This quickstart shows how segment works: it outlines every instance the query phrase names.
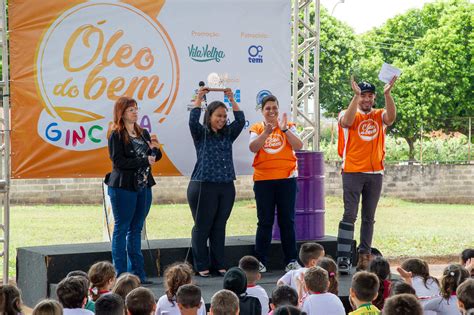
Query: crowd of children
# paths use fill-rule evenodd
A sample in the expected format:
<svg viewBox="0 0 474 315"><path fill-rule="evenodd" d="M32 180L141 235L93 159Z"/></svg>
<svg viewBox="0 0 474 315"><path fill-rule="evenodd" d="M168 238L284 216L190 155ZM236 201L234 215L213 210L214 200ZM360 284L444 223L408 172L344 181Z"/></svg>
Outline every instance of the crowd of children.
<svg viewBox="0 0 474 315"><path fill-rule="evenodd" d="M214 294L210 302L209 314L218 315L291 315L296 314L319 315L377 315L430 314L447 315L474 314L474 249L462 251L460 264L450 264L444 270L440 280L430 275L428 263L419 258L406 259L397 269L401 279L392 280L389 262L382 257L375 257L370 263L367 270L357 272L353 275L349 292L349 310L338 296L338 271L335 261L326 255L323 247L316 243L305 243L300 247L299 258L303 266L296 270L291 270L279 279L270 296L258 283L262 276L259 270L259 262L254 256L245 256L241 258L237 267L230 268L223 277L222 289ZM194 271L189 263L176 263L167 267L164 273L165 293L160 297L155 296L151 290L141 286L139 277L131 274L123 274L117 278L113 265L109 262L103 261L93 264L87 273L83 271L72 271L57 285L56 292L57 300L47 299L38 303L33 311L34 315L207 315L206 306L199 286L193 283ZM2 285L0 289L0 311L6 315L22 314L21 292L13 285Z"/></svg>

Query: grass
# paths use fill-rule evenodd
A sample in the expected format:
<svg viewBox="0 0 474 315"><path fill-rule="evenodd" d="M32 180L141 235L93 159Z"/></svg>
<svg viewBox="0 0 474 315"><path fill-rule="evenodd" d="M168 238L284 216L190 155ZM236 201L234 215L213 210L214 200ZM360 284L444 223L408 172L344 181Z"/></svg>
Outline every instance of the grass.
<svg viewBox="0 0 474 315"><path fill-rule="evenodd" d="M378 248L386 256L392 257L409 256L434 256L457 255L466 247L474 247L474 230L471 225L474 220L474 205L425 204L409 202L391 198L382 198L378 206L373 246ZM97 242L104 241L102 205L71 206L67 205L36 205L34 206L11 206L11 217L10 275L15 273L16 248L28 246L75 243ZM159 239L189 237L192 225L192 218L187 204L176 204L172 205L153 205L147 220L148 239ZM254 235L256 228L256 210L254 200L236 202L227 229L227 235ZM336 235L338 223L342 216L342 198L329 196L326 200L326 234ZM360 219L356 225L356 238L358 239Z"/></svg>

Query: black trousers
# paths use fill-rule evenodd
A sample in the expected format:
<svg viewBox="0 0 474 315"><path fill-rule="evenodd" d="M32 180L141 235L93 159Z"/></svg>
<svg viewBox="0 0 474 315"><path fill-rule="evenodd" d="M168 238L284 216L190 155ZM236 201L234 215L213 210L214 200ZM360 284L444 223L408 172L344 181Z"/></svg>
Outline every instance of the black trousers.
<svg viewBox="0 0 474 315"><path fill-rule="evenodd" d="M225 269L226 267L224 256L226 224L231 212L235 198L235 187L233 182L227 183L214 183L208 182L190 181L187 192L187 197L194 221L194 226L192 230L192 249L194 266L197 271L202 271L210 269ZM206 245L209 239L209 249Z"/></svg>
<svg viewBox="0 0 474 315"><path fill-rule="evenodd" d="M342 222L351 224L353 225L357 219L359 203L362 195L362 205L361 210L362 222L360 230L360 243L359 252L365 254L369 254L371 250L375 219L375 214L378 202L381 194L383 178L382 174L348 173L342 173L343 189L344 211ZM339 238L345 238L340 232L345 232L340 230L339 233Z"/></svg>
<svg viewBox="0 0 474 315"><path fill-rule="evenodd" d="M297 259L295 227L295 206L297 190L297 178L287 178L285 179L271 180L255 181L254 186L258 220L256 236L256 243L255 250L257 258L265 265L267 261L268 251L270 247L272 238L272 228L274 221L276 207L278 224L280 229L281 242L286 264Z"/></svg>

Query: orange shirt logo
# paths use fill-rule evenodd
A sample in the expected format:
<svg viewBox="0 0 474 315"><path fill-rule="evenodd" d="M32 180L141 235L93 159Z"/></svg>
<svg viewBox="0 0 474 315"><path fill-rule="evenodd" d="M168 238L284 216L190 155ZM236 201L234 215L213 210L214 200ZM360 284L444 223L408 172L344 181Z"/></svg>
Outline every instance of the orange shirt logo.
<svg viewBox="0 0 474 315"><path fill-rule="evenodd" d="M365 141L370 141L375 139L378 137L379 127L379 126L376 121L372 120L373 119L369 119L361 122L358 127L358 134L361 139Z"/></svg>
<svg viewBox="0 0 474 315"><path fill-rule="evenodd" d="M266 140L263 149L266 153L271 154L275 154L281 151L285 146L285 141L282 135L281 135L277 133L272 133Z"/></svg>

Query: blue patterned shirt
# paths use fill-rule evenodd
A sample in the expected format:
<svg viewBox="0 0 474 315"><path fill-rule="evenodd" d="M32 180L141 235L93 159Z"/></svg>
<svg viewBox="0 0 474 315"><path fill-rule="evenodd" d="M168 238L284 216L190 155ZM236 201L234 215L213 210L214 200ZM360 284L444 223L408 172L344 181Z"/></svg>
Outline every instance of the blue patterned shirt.
<svg viewBox="0 0 474 315"><path fill-rule="evenodd" d="M231 182L236 179L233 162L232 145L241 132L245 124L245 117L243 111L233 111L235 120L229 125L219 132L214 132L203 126L199 121L201 113L201 108L193 108L190 113L189 127L192 135L197 154L197 160L191 176L191 180L219 183L226 183Z"/></svg>

